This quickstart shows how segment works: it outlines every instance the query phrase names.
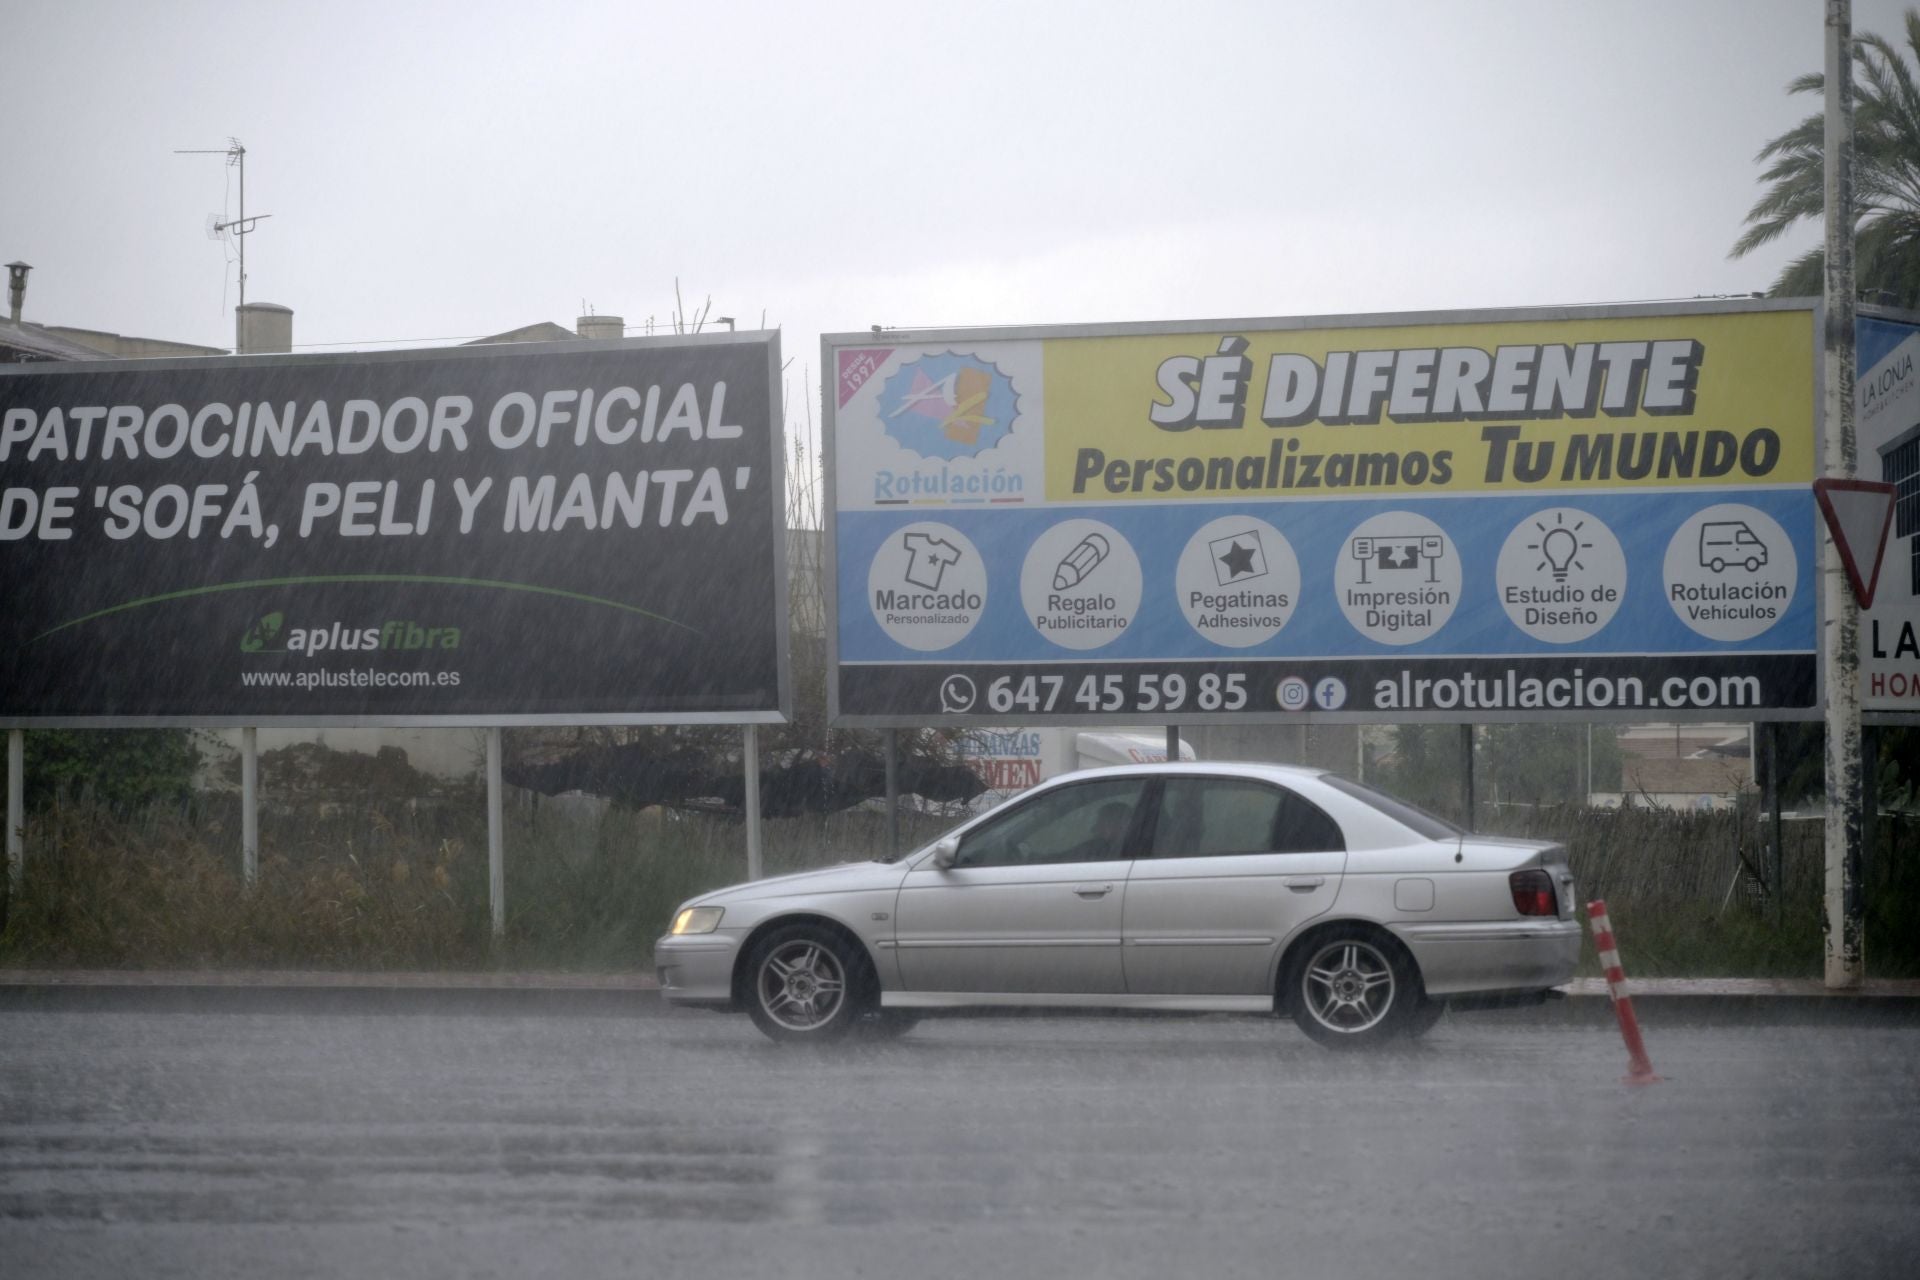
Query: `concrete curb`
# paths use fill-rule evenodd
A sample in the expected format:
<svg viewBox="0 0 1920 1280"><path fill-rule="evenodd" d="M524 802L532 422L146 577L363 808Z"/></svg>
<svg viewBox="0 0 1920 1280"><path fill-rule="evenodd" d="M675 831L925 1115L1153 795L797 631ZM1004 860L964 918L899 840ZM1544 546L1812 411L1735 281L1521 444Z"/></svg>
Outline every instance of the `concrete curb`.
<svg viewBox="0 0 1920 1280"><path fill-rule="evenodd" d="M545 972L387 972L160 970L15 970L0 970L0 1011L240 1012L244 1013L657 1016L666 1011L652 974L588 974ZM1830 991L1814 979L1646 979L1631 982L1636 1009L1650 1025L1818 1023L1920 1024L1920 980L1872 980L1856 991ZM1521 1008L1454 1012L1449 1017L1547 1025L1611 1025L1613 1016L1603 979L1578 979L1563 989L1565 997Z"/></svg>
<svg viewBox="0 0 1920 1280"><path fill-rule="evenodd" d="M648 1016L664 1012L652 974L621 974L425 972L355 973L320 971L198 971L0 970L0 1011L221 1012L323 1014L545 1015Z"/></svg>
<svg viewBox="0 0 1920 1280"><path fill-rule="evenodd" d="M1628 979L1627 990L1643 1023L1650 1025L1792 1025L1831 1022L1886 1024L1920 1024L1920 980L1875 979L1854 990L1830 990L1818 979L1654 979ZM1614 1026L1614 1014L1604 978L1577 979L1561 989L1565 997L1522 1009L1473 1011L1449 1016L1601 1026Z"/></svg>
<svg viewBox="0 0 1920 1280"><path fill-rule="evenodd" d="M650 973L609 974L531 971L499 972L463 971L190 970L0 969L0 987L250 988L279 989L292 988L426 990L531 990L656 991L657 981Z"/></svg>

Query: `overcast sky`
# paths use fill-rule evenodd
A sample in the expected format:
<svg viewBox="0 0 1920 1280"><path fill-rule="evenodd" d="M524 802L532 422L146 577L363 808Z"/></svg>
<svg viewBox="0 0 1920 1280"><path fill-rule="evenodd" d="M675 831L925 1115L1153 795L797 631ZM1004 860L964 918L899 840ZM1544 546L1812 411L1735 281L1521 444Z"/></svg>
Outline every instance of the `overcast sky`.
<svg viewBox="0 0 1920 1280"><path fill-rule="evenodd" d="M206 238L207 214L238 212L232 173L218 156L176 156L174 148L247 146L247 212L272 214L248 242L249 298L292 306L299 350L466 338L547 319L571 326L583 303L635 325L671 318L677 275L690 305L783 328L783 349L812 387L821 331L907 326L1145 320L1619 301L1762 290L1819 229L1737 263L1726 255L1757 192L1753 152L1819 103L1783 87L1821 62L1820 0L1345 3L832 4L214 3L4 0L6 139L0 146L0 258L34 264L25 319L214 345L230 345L236 284L228 247ZM1899 3L1858 0L1855 29L1898 35Z"/></svg>

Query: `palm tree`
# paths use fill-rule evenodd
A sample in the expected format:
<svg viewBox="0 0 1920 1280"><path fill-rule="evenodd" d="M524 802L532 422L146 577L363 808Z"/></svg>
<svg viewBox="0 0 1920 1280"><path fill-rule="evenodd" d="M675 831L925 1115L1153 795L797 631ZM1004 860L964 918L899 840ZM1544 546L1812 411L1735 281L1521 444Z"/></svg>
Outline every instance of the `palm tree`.
<svg viewBox="0 0 1920 1280"><path fill-rule="evenodd" d="M1920 306L1920 85L1903 52L1878 35L1862 34L1855 38L1855 271L1857 288L1866 296L1889 292L1894 306ZM1762 147L1755 160L1766 167L1761 179L1767 189L1745 217L1746 227L1729 256L1738 258L1772 241L1803 220L1820 220L1824 210L1824 113L1816 113ZM1817 247L1788 264L1770 289L1773 296L1812 296L1822 292L1825 254ZM1920 12L1910 9L1905 14L1906 53L1920 63ZM1795 79L1788 92L1824 94L1824 74L1814 73Z"/></svg>

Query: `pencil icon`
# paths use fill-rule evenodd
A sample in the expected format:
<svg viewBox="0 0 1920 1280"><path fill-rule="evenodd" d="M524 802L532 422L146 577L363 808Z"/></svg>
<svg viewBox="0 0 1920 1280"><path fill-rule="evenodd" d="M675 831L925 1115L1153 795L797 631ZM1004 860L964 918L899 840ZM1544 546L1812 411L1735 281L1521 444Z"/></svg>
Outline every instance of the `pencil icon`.
<svg viewBox="0 0 1920 1280"><path fill-rule="evenodd" d="M1053 589L1057 591L1070 589L1083 581L1103 562L1110 552L1109 542L1099 533L1089 533L1057 563L1053 579Z"/></svg>

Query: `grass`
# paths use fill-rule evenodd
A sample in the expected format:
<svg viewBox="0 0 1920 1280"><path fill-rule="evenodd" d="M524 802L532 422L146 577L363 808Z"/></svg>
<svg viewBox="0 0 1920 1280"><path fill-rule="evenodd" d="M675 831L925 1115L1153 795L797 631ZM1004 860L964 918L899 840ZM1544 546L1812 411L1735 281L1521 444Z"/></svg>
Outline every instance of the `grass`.
<svg viewBox="0 0 1920 1280"><path fill-rule="evenodd" d="M651 947L681 900L746 878L744 826L727 818L613 810L589 819L530 802L509 806L504 832L507 926L501 945L492 944L483 802L478 790L463 789L372 806L324 804L296 813L262 812L259 881L250 891L238 875L238 806L227 796L120 818L93 804L63 804L30 819L25 887L0 934L0 967L631 970L651 964ZM886 839L883 815L854 810L822 819L771 820L764 825L764 869L769 876L876 855ZM901 838L917 844L946 823L908 816Z"/></svg>
<svg viewBox="0 0 1920 1280"><path fill-rule="evenodd" d="M1818 822L1789 822L1783 828L1783 890L1776 912L1759 877L1767 870L1764 825L1750 809L1698 812L1590 810L1570 807L1507 811L1481 824L1490 832L1558 841L1567 847L1581 902L1605 899L1629 977L1818 977L1823 969L1824 830ZM1916 887L1904 869L1917 860L1913 828L1882 822L1878 850L1870 865L1866 946L1870 972L1879 977L1920 975L1920 919L1915 918ZM1584 950L1581 974L1600 976L1591 942Z"/></svg>
<svg viewBox="0 0 1920 1280"><path fill-rule="evenodd" d="M745 878L744 830L738 819L650 810L584 814L514 793L505 820L507 931L500 946L490 938L484 805L478 789L459 787L424 795L308 803L299 811L262 813L260 881L249 891L238 877L238 813L231 796L119 817L90 803L64 803L29 819L27 882L0 935L0 967L636 970L650 965L652 944L681 900ZM1539 809L1499 814L1486 824L1498 832L1566 843L1582 900L1606 898L1632 976L1815 976L1820 972L1822 859L1818 824L1788 825L1786 888L1777 922L1751 876L1736 877L1740 849L1755 867L1762 865L1752 815ZM1887 977L1920 973L1920 892L1906 868L1916 861L1914 826L1886 832L1870 880L1867 950L1870 972ZM884 816L856 810L821 818L768 821L764 842L767 875L875 856L885 843ZM946 825L939 819L907 815L902 839L917 845ZM1597 972L1589 946L1584 972Z"/></svg>

